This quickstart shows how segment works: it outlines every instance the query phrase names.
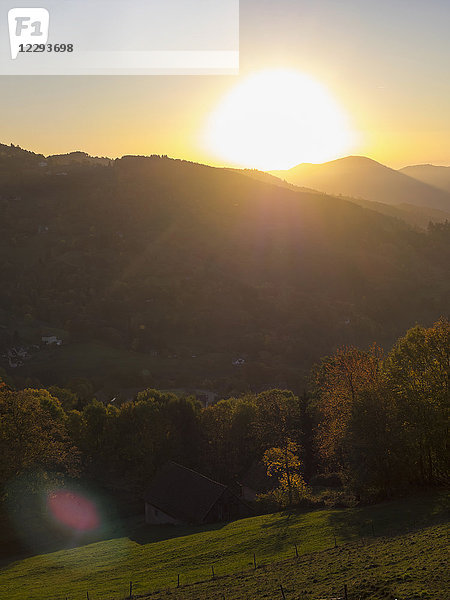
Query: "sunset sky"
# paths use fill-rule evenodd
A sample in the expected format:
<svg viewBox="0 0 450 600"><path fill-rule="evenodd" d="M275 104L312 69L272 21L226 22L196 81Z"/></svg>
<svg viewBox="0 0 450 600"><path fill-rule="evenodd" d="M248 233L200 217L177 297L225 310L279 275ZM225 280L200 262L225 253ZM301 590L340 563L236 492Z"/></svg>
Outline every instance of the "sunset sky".
<svg viewBox="0 0 450 600"><path fill-rule="evenodd" d="M286 72L311 81L327 94L345 124L345 132L332 134L343 144L330 144L323 153L323 161L347 154L362 154L396 168L419 163L450 164L450 2L443 0L241 0L241 71L239 76L57 77L0 77L0 143L12 143L46 154L83 150L91 154L114 157L126 154L167 154L174 157L220 165L227 164L265 168L282 168L284 164L274 164L269 154L265 160L253 154L249 139L222 139L224 127L214 127L224 115L224 103L236 86L244 86L261 72ZM309 152L305 139L297 146L290 141L286 167L301 162L321 162L322 153ZM267 143L281 144L270 118L261 124ZM236 93L248 107L253 106L256 89ZM317 105L316 97L309 97L310 87L300 88L298 93L311 105ZM285 115L285 126L294 117L295 103ZM315 117L317 124L328 122L318 108ZM246 155L234 150L247 144ZM306 108L299 102L299 115Z"/></svg>

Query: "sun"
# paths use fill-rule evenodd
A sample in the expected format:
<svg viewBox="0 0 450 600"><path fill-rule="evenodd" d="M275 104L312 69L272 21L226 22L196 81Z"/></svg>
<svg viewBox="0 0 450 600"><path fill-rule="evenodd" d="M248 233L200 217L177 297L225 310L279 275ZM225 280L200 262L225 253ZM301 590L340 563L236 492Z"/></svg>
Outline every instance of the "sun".
<svg viewBox="0 0 450 600"><path fill-rule="evenodd" d="M336 158L350 152L355 140L346 116L326 88L306 75L292 70L270 70L253 74L229 92L209 117L205 131L205 143L208 151L218 158L240 166L265 170L288 169L302 162L322 162Z"/></svg>

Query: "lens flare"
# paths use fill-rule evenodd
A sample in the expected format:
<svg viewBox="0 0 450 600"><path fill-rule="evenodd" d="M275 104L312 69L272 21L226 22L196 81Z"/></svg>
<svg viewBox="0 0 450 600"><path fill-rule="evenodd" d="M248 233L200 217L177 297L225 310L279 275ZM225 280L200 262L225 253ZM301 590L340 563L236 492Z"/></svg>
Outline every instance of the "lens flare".
<svg viewBox="0 0 450 600"><path fill-rule="evenodd" d="M100 518L95 504L81 495L67 490L58 490L49 493L47 497L47 507L49 512L56 522L76 532L87 532L96 530L100 524Z"/></svg>

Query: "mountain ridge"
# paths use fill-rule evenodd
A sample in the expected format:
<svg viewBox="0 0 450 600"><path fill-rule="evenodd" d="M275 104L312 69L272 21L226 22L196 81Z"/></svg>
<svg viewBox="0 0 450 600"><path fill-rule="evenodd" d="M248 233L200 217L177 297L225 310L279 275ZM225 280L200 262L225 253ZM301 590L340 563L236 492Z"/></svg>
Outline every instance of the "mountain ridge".
<svg viewBox="0 0 450 600"><path fill-rule="evenodd" d="M433 186L446 192L450 193L450 166L444 166L429 164L423 164L421 165L411 165L398 170L401 172L413 178Z"/></svg>
<svg viewBox="0 0 450 600"><path fill-rule="evenodd" d="M367 157L355 156L349 156L325 163L320 164L304 163L285 171L269 171L272 175L282 178L293 184L312 188L333 195L343 195L392 205L409 204L450 212L450 194L389 167Z"/></svg>
<svg viewBox="0 0 450 600"><path fill-rule="evenodd" d="M392 205L372 200L367 200L339 194L338 198L347 200L360 206L403 221L409 225L423 229L427 229L430 223L445 223L446 220L450 221L450 212L435 209L424 206L420 206L403 203L396 205ZM242 170L234 169L230 171L235 171L243 174L249 177L275 185L297 191L301 191L309 193L322 194L323 192L309 188L301 187L268 173L259 171L254 169L246 169ZM332 197L332 194L326 194Z"/></svg>
<svg viewBox="0 0 450 600"><path fill-rule="evenodd" d="M74 343L91 343L97 340L128 351L153 354L151 371L154 385L169 389L189 384L199 388L221 387L226 379L236 386L269 385L298 388L299 380L312 363L342 344L368 345L374 341L388 345L415 322L431 323L447 312L450 285L445 276L448 260L448 226L432 227L429 232L417 232L399 220L362 207L347 199L291 189L220 168L156 156L119 158L109 167L93 164L75 164L61 170L39 167L39 161L0 159L0 309L25 322L39 321L66 332ZM189 365L189 373L170 373L170 357L174 355L204 357ZM32 373L56 377L51 363ZM232 365L232 359L245 356L245 365L239 372ZM142 381L140 371L133 375L133 381ZM17 368L26 377L27 365ZM120 375L109 371L108 378Z"/></svg>

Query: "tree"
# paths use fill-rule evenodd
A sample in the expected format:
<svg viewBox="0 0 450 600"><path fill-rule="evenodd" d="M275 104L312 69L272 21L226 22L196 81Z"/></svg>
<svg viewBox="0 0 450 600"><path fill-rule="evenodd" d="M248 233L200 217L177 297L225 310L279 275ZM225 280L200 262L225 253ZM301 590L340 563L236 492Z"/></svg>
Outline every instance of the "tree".
<svg viewBox="0 0 450 600"><path fill-rule="evenodd" d="M400 431L401 427L400 415L394 397L385 383L378 387L370 388L359 392L353 405L348 425L345 433L346 437L345 444L348 449L346 474L348 483L353 491L360 497L371 498L384 498L389 497L407 484L408 462L408 456L403 445Z"/></svg>
<svg viewBox="0 0 450 600"><path fill-rule="evenodd" d="M315 373L316 395L316 407L318 414L317 438L320 452L326 466L340 469L353 489L359 494L388 496L402 487L412 484L429 485L446 481L448 476L447 466L449 461L448 442L448 420L450 405L450 326L448 320L442 318L429 329L419 326L410 329L396 344L385 360L381 361L381 353L375 348L365 353L354 348L341 350L334 356L325 360Z"/></svg>
<svg viewBox="0 0 450 600"><path fill-rule="evenodd" d="M16 392L6 390L3 388L0 392L0 481L3 483L29 469L38 468L48 469L53 471L75 473L77 469L77 453L68 437L65 426L65 415L58 400L52 397L47 390L34 390L28 389Z"/></svg>
<svg viewBox="0 0 450 600"><path fill-rule="evenodd" d="M301 434L301 417L302 413L300 399L290 391L274 389L257 394L255 401L256 410L255 425L255 435L262 452L271 447L276 447L287 448L290 442L299 442Z"/></svg>
<svg viewBox="0 0 450 600"><path fill-rule="evenodd" d="M317 444L322 460L328 469L344 470L347 464L348 455L347 432L351 417L353 408L360 394L366 390L377 388L382 378L381 366L382 352L375 344L366 352L354 347L340 348L334 355L325 359L313 371L313 383L315 395L315 406L317 423Z"/></svg>
<svg viewBox="0 0 450 600"><path fill-rule="evenodd" d="M142 490L160 466L169 460L177 460L190 465L196 461L199 444L198 419L199 405L192 398L180 398L174 394L148 389L139 393L136 401L126 402L119 407L103 404L94 400L84 407L83 411L70 411L68 419L68 427L74 439L82 451L85 468L91 475L101 479L105 482L120 481L127 485Z"/></svg>
<svg viewBox="0 0 450 600"><path fill-rule="evenodd" d="M401 424L398 434L401 435L404 448L407 452L412 469L411 479L424 483L440 482L448 477L449 451L449 432L448 423L450 408L450 322L446 319L442 318L429 328L418 326L411 329L396 344L386 360L386 376L398 407Z"/></svg>
<svg viewBox="0 0 450 600"><path fill-rule="evenodd" d="M72 390L59 387L60 386L52 386L47 389L51 395L59 400L63 409L67 412L75 408L79 401L77 396Z"/></svg>
<svg viewBox="0 0 450 600"><path fill-rule="evenodd" d="M232 398L221 401L203 410L200 416L200 424L202 432L204 452L201 461L203 469L212 476L224 481L232 481L248 467L257 455L256 449L257 445L254 436L254 426L256 410L254 396L246 396L241 398Z"/></svg>
<svg viewBox="0 0 450 600"><path fill-rule="evenodd" d="M279 484L278 488L272 491L278 498L280 504L283 504L283 497L287 492L288 500L287 505L292 506L295 493L295 499L298 500L306 488L306 485L301 475L302 464L298 455L299 447L295 442L290 440L281 448L274 447L266 450L263 457L263 461L267 469L267 473L269 477L277 476Z"/></svg>

